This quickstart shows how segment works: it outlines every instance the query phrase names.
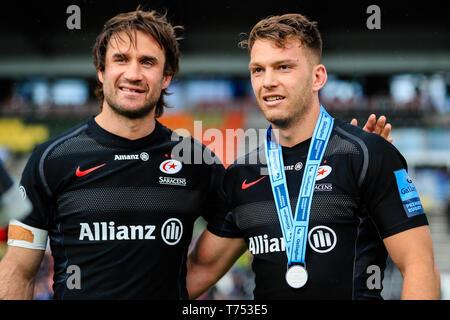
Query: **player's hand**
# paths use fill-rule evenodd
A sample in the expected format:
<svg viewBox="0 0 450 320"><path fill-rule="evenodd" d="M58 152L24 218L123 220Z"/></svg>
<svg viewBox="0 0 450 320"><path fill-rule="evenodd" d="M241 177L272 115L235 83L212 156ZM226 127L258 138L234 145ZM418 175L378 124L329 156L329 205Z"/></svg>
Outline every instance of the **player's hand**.
<svg viewBox="0 0 450 320"><path fill-rule="evenodd" d="M388 136L390 133L392 128L390 123L386 123L386 117L384 116L380 116L377 121L375 114L371 114L368 119L364 127L363 128L364 131L377 134L381 136L391 143L393 142L393 138ZM357 119L353 118L350 123L353 125L358 126Z"/></svg>

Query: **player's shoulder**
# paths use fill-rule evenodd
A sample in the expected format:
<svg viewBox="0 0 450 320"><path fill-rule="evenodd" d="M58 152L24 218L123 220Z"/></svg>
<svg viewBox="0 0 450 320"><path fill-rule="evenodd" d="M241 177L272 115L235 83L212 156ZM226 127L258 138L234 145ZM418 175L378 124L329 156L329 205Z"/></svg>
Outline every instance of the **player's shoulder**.
<svg viewBox="0 0 450 320"><path fill-rule="evenodd" d="M393 144L389 142L378 134L370 133L365 131L359 127L343 121L339 119L335 119L335 123L334 132L342 138L350 141L361 149L363 153L372 154L382 156L384 156L390 153L400 154Z"/></svg>
<svg viewBox="0 0 450 320"><path fill-rule="evenodd" d="M90 119L76 125L60 134L59 134L43 143L37 145L33 151L30 159L44 158L48 156L52 150L53 150L59 145L67 141L72 138L79 136L80 134L88 129L90 121L94 121Z"/></svg>
<svg viewBox="0 0 450 320"><path fill-rule="evenodd" d="M232 170L244 168L258 167L265 166L266 164L266 160L265 149L264 144L262 144L257 147L249 152L241 156L237 157L235 161L228 167L228 170Z"/></svg>
<svg viewBox="0 0 450 320"><path fill-rule="evenodd" d="M157 119L155 122L155 128L162 137L166 140L172 140L177 141L182 138L181 136L171 129L167 127L159 121Z"/></svg>

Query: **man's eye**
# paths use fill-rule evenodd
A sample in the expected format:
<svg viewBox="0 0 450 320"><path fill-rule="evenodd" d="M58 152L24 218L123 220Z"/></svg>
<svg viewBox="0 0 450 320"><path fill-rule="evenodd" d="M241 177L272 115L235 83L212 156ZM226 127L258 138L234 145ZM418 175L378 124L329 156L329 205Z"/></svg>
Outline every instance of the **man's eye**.
<svg viewBox="0 0 450 320"><path fill-rule="evenodd" d="M262 72L262 68L253 68L252 70L251 68L251 73L254 74L256 74Z"/></svg>
<svg viewBox="0 0 450 320"><path fill-rule="evenodd" d="M143 61L142 64L146 66L152 66L153 64L151 61L147 60L148 61Z"/></svg>
<svg viewBox="0 0 450 320"><path fill-rule="evenodd" d="M290 66L286 65L281 65L279 68L282 70L287 70L291 68Z"/></svg>

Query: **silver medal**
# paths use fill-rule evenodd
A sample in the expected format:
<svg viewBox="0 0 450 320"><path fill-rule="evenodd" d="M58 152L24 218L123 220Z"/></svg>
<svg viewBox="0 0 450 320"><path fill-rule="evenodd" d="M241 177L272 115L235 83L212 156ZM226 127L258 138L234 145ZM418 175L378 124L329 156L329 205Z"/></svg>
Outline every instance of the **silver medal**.
<svg viewBox="0 0 450 320"><path fill-rule="evenodd" d="M294 265L289 267L287 271L285 276L287 284L293 288L297 289L303 287L306 283L308 279L308 274L306 270L303 266L298 265Z"/></svg>

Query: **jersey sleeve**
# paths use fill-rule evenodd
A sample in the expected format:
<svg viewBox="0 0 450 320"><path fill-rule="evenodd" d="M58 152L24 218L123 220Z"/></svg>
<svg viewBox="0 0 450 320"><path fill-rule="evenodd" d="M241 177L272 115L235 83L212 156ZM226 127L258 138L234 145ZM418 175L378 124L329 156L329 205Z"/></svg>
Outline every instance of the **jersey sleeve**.
<svg viewBox="0 0 450 320"><path fill-rule="evenodd" d="M20 183L22 191L31 202L33 208L29 214L20 220L23 224L36 228L49 231L49 220L52 205L52 201L50 196L44 185L45 184L44 169L44 163L41 163L43 155L40 147L37 147L33 152L28 161L24 169Z"/></svg>
<svg viewBox="0 0 450 320"><path fill-rule="evenodd" d="M222 177L220 185L218 189L220 193L222 208L220 217L215 224L208 224L207 229L211 232L218 236L222 237L231 238L237 238L242 237L242 233L235 223L233 219L232 212L231 198L232 184L232 173L229 167L224 173Z"/></svg>
<svg viewBox="0 0 450 320"><path fill-rule="evenodd" d="M31 209L31 204L29 200L24 198L23 195L22 189L18 187L6 170L3 166L0 160L0 226L7 225L10 220L20 219L29 213Z"/></svg>
<svg viewBox="0 0 450 320"><path fill-rule="evenodd" d="M367 142L368 156L368 161L367 172L361 188L363 202L366 206L370 217L375 224L381 238L385 238L412 228L428 224L418 193L412 180L408 175L407 170L407 164L405 159L395 147L380 137L371 134Z"/></svg>

